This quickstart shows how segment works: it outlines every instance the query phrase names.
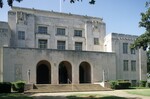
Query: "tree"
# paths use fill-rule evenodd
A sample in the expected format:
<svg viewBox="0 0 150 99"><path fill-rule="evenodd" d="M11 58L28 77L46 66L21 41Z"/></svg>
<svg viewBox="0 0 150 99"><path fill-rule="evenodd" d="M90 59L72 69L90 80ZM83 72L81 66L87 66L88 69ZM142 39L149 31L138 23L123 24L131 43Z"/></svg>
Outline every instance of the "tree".
<svg viewBox="0 0 150 99"><path fill-rule="evenodd" d="M150 49L150 2L146 2L146 5L147 11L143 13L141 13L141 21L139 22L139 26L142 27L146 28L145 29L145 33L139 36L135 41L133 45L131 45L131 48L143 48L143 50L147 50L147 48Z"/></svg>
<svg viewBox="0 0 150 99"><path fill-rule="evenodd" d="M12 7L13 6L13 2L15 1L20 2L24 0L8 0L7 0L8 4L8 5ZM72 3L76 3L74 2L79 1L77 2L81 1L82 3L82 0L69 0L71 4ZM95 4L96 0L90 0L89 3L90 4ZM3 0L0 0L0 8L4 7L3 6ZM64 0L64 1L65 1L66 0Z"/></svg>

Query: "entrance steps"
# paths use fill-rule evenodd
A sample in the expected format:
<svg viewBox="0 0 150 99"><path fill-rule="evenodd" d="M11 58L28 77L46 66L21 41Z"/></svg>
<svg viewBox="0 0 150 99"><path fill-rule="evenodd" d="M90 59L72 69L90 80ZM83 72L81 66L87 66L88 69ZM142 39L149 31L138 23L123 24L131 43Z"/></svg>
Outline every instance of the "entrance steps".
<svg viewBox="0 0 150 99"><path fill-rule="evenodd" d="M110 90L112 89L102 87L101 85L97 84L61 84L57 85L45 84L38 84L34 85L32 89L26 90L25 93L31 92L32 93L42 93L57 92L76 92L91 91L103 91Z"/></svg>

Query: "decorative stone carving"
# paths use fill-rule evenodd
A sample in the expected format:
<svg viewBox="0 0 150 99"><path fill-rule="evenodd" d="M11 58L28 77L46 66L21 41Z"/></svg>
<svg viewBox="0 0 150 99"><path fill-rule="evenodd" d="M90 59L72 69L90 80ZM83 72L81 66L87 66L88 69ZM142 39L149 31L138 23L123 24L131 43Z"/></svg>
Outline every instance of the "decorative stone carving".
<svg viewBox="0 0 150 99"><path fill-rule="evenodd" d="M15 76L15 81L20 80L22 80L22 65L20 64L16 64L14 68Z"/></svg>
<svg viewBox="0 0 150 99"><path fill-rule="evenodd" d="M27 14L23 12L17 12L17 22L18 24L22 24L27 25Z"/></svg>

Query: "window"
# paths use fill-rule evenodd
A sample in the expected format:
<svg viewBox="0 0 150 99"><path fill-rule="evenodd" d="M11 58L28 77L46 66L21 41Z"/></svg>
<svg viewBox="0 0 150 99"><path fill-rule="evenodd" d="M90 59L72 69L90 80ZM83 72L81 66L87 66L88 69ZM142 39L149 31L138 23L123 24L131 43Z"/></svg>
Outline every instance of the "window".
<svg viewBox="0 0 150 99"><path fill-rule="evenodd" d="M74 30L74 36L82 37L82 30Z"/></svg>
<svg viewBox="0 0 150 99"><path fill-rule="evenodd" d="M131 50L131 54L135 54L135 49L133 48L129 49Z"/></svg>
<svg viewBox="0 0 150 99"><path fill-rule="evenodd" d="M136 62L137 61L133 60L131 62L131 71L136 71Z"/></svg>
<svg viewBox="0 0 150 99"><path fill-rule="evenodd" d="M94 45L99 45L99 38L94 38Z"/></svg>
<svg viewBox="0 0 150 99"><path fill-rule="evenodd" d="M18 40L25 40L25 31L18 31Z"/></svg>
<svg viewBox="0 0 150 99"><path fill-rule="evenodd" d="M126 54L128 53L128 43L123 43L123 53Z"/></svg>
<svg viewBox="0 0 150 99"><path fill-rule="evenodd" d="M57 28L57 35L65 35L65 28Z"/></svg>
<svg viewBox="0 0 150 99"><path fill-rule="evenodd" d="M47 27L41 26L39 26L38 29L38 33L41 34L47 34Z"/></svg>
<svg viewBox="0 0 150 99"><path fill-rule="evenodd" d="M39 40L38 45L38 47L42 49L46 49L47 47L47 40Z"/></svg>
<svg viewBox="0 0 150 99"><path fill-rule="evenodd" d="M124 60L123 63L123 69L124 71L128 71L128 60Z"/></svg>
<svg viewBox="0 0 150 99"><path fill-rule="evenodd" d="M0 31L1 33L8 32L8 29L2 28L0 28Z"/></svg>
<svg viewBox="0 0 150 99"><path fill-rule="evenodd" d="M82 50L82 42L75 42L75 50Z"/></svg>
<svg viewBox="0 0 150 99"><path fill-rule="evenodd" d="M61 50L65 50L65 41L57 41L57 49Z"/></svg>

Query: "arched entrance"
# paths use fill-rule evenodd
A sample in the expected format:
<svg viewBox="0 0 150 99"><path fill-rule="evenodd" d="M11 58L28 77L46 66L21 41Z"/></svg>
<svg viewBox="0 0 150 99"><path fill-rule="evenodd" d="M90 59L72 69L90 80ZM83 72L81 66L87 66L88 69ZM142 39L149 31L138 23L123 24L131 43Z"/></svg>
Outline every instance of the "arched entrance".
<svg viewBox="0 0 150 99"><path fill-rule="evenodd" d="M37 65L36 76L36 80L37 84L50 84L51 82L51 66L49 62L44 60L42 61L40 61Z"/></svg>
<svg viewBox="0 0 150 99"><path fill-rule="evenodd" d="M59 84L67 84L72 83L72 67L70 63L66 61L64 61L60 63L59 66Z"/></svg>
<svg viewBox="0 0 150 99"><path fill-rule="evenodd" d="M79 67L79 83L91 83L91 68L90 64L86 62L82 62Z"/></svg>

